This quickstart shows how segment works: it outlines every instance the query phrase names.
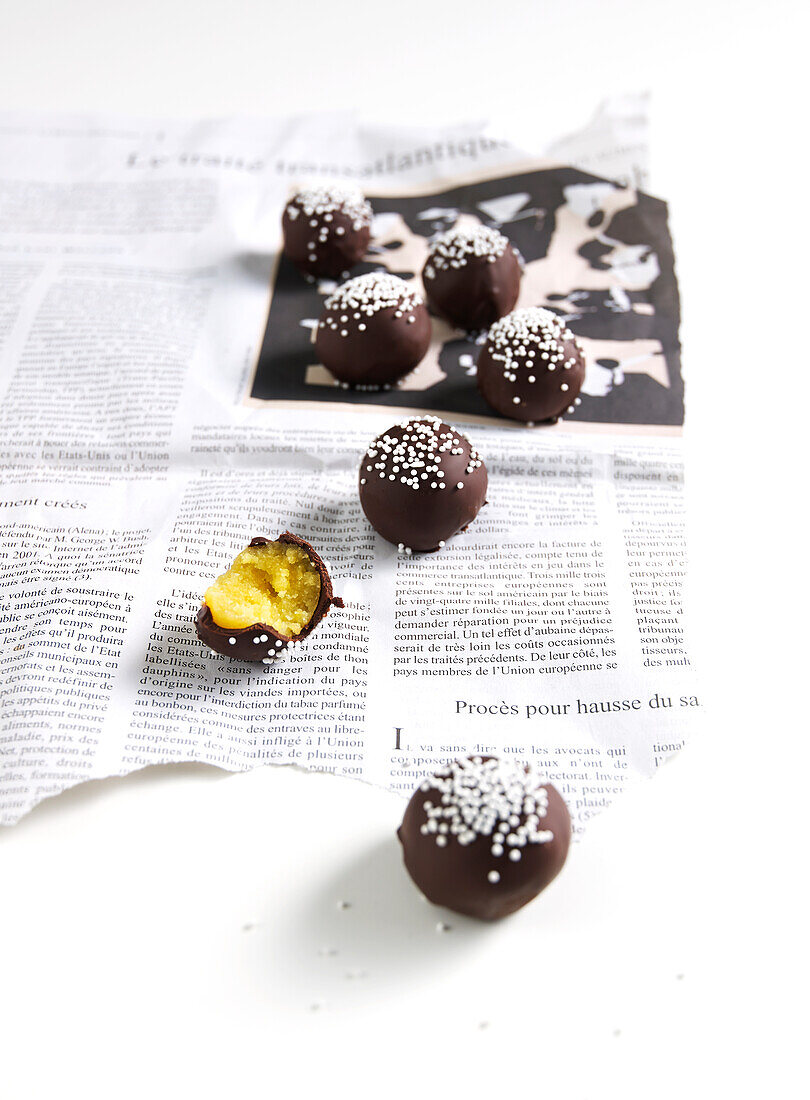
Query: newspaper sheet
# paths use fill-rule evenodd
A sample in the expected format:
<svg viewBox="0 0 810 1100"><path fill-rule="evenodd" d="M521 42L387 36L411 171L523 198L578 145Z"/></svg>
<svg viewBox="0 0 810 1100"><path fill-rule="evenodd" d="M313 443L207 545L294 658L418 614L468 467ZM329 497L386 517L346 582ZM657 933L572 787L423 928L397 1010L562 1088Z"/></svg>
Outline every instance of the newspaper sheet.
<svg viewBox="0 0 810 1100"><path fill-rule="evenodd" d="M41 800L78 783L170 761L202 761L233 771L273 762L332 772L409 793L422 774L459 753L492 752L529 758L561 788L578 830L631 781L651 774L685 741L700 708L684 636L683 386L679 360L677 287L664 203L646 194L646 102L629 97L606 104L583 131L546 148L514 148L478 124L442 130L379 130L347 115L193 123L11 115L0 118L0 462L0 822L11 825ZM332 283L306 284L280 253L280 217L287 197L300 184L337 177L358 180L376 210L372 248L357 272L384 268L418 282L430 237L464 219L498 227L518 245L526 264L520 303L546 305L562 315L584 344L589 366L581 403L557 425L529 428L494 417L475 389L476 340L435 320L431 348L419 371L395 391L371 393L339 389L313 356L311 329ZM490 470L489 503L472 526L437 554L406 556L378 537L364 518L357 495L357 467L371 439L414 409L437 413L469 435ZM193 621L205 589L253 536L290 529L311 541L326 560L345 606L272 666L222 659L198 642Z"/></svg>

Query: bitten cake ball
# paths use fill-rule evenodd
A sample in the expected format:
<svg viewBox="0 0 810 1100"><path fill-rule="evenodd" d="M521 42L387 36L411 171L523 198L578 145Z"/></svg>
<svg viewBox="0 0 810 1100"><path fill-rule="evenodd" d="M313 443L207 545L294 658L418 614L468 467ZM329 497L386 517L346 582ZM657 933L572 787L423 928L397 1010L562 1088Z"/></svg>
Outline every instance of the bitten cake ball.
<svg viewBox="0 0 810 1100"><path fill-rule="evenodd" d="M421 784L410 800L398 833L406 868L419 889L432 902L469 916L491 921L508 915L530 902L556 877L565 862L571 837L571 824L568 810L559 792L522 762L477 756L451 763Z"/></svg>
<svg viewBox="0 0 810 1100"><path fill-rule="evenodd" d="M429 304L434 311L459 328L467 330L485 329L513 309L519 294L522 269L518 254L505 236L493 228L478 226L471 229L456 229L441 234L433 241L423 272L423 282Z"/></svg>
<svg viewBox="0 0 810 1100"><path fill-rule="evenodd" d="M347 386L374 388L392 384L410 372L423 358L429 346L431 334L430 318L422 296L401 278L387 273L372 272L355 278L342 285L326 300L316 331L315 347L320 361L338 381Z"/></svg>
<svg viewBox="0 0 810 1100"><path fill-rule="evenodd" d="M254 538L248 547L239 554L228 571L217 578L207 590L196 620L197 633L201 641L220 655L270 664L290 643L302 640L319 624L331 606L343 607L343 600L333 596L332 584L325 564L308 542L286 531L275 542L263 537Z"/></svg>
<svg viewBox="0 0 810 1100"><path fill-rule="evenodd" d="M548 310L536 306L513 311L491 327L477 363L477 382L480 393L493 409L505 416L527 422L554 421L565 411L573 413L585 375L585 360L580 344L561 319Z"/></svg>
<svg viewBox="0 0 810 1100"><path fill-rule="evenodd" d="M407 420L389 429L372 443L361 462L359 474L359 497L365 516L380 535L406 553L435 551L444 546L445 542L472 522L486 501L488 478L483 460L464 435L434 416Z"/></svg>
<svg viewBox="0 0 810 1100"><path fill-rule="evenodd" d="M302 273L313 277L336 278L347 273L365 254L370 240L372 209L358 189L343 184L332 184L299 191L286 205L282 219L285 252Z"/></svg>

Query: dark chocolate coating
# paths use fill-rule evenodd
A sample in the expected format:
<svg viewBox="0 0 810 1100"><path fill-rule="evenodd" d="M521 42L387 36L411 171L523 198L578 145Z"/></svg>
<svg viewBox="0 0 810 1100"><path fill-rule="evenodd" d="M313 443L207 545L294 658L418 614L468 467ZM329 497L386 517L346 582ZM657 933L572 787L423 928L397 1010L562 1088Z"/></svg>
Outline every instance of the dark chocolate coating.
<svg viewBox="0 0 810 1100"><path fill-rule="evenodd" d="M344 607L343 600L333 596L331 579L323 561L308 542L289 532L285 532L275 540L261 536L252 539L249 546L263 546L275 541L297 546L304 550L317 570L321 580L321 589L318 603L309 622L298 635L291 637L281 635L267 624L259 623L240 629L226 629L217 625L208 606L204 602L196 616L195 624L198 637L206 645L222 656L243 660L262 661L266 658L272 659L281 654L288 645L302 640L319 624L331 606ZM266 635L267 641L253 641Z"/></svg>
<svg viewBox="0 0 810 1100"><path fill-rule="evenodd" d="M416 790L407 807L398 834L402 846L404 863L412 879L429 901L465 915L491 921L507 916L530 902L551 883L565 864L571 837L571 821L565 802L554 786L538 779L533 790L546 789L548 800L545 816L540 818L540 829L553 832L553 839L540 843L527 843L521 847L519 861L513 862L508 855L513 849L504 845L503 854L497 857L492 854L493 840L497 840L497 831L489 835L477 834L472 842L462 845L456 835L448 834L443 848L437 845L436 835L421 832L429 821L425 802L442 807L442 791L435 785L435 776ZM516 829L525 823L526 815L521 811L518 815L519 825L509 827ZM493 883L488 876L494 872L500 877ZM493 758L477 757L485 761Z"/></svg>
<svg viewBox="0 0 810 1100"><path fill-rule="evenodd" d="M338 293L328 299L321 314L316 332L315 347L319 360L337 380L350 386L377 387L393 384L416 367L426 354L431 339L431 326L429 313L420 295L416 296L406 282L394 276L374 273L345 284ZM364 280L369 286L374 278L384 279L389 287L401 283L402 295L395 305L376 309L371 313L346 305L344 296L355 283Z"/></svg>
<svg viewBox="0 0 810 1100"><path fill-rule="evenodd" d="M317 278L337 278L345 274L362 259L368 248L371 234L370 217L362 219L362 225L354 212L341 205L324 213L306 213L301 193L291 199L285 207L282 219L284 249L288 257L303 274ZM291 215L291 208L299 211L296 216Z"/></svg>
<svg viewBox="0 0 810 1100"><path fill-rule="evenodd" d="M585 376L585 359L580 345L561 320L549 327L542 328L541 342L528 342L519 336L511 340L502 327L521 315L541 313L553 318L549 311L526 309L509 314L491 328L477 362L477 382L480 393L490 406L505 417L526 422L555 421L576 404ZM527 346L535 352L533 359L528 357L525 350ZM541 358L543 352L549 356L548 361ZM495 333L499 333L497 341L492 338Z"/></svg>
<svg viewBox="0 0 810 1100"><path fill-rule="evenodd" d="M435 312L460 329L474 331L485 329L513 309L518 299L522 272L519 258L510 243L501 255L490 262L486 256L472 256L460 267L436 268L428 259L423 272L423 281L429 306ZM431 269L434 276L427 275Z"/></svg>
<svg viewBox="0 0 810 1100"><path fill-rule="evenodd" d="M415 552L434 551L473 521L486 500L488 480L486 466L464 435L437 418L425 417L413 419L392 427L374 441L361 462L359 473L359 495L362 508L371 525L386 540ZM417 437L416 464L412 464L408 454L415 433ZM427 471L423 466L439 465L443 478L434 470ZM438 453L437 447L446 446L449 441L453 446ZM438 462L425 456L438 455ZM450 439L441 438L450 432Z"/></svg>

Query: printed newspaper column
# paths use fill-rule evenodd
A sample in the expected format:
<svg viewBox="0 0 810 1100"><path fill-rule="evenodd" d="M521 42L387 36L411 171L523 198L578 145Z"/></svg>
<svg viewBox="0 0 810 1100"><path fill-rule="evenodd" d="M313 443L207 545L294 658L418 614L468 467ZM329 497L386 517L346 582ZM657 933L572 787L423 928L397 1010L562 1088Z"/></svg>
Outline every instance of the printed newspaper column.
<svg viewBox="0 0 810 1100"><path fill-rule="evenodd" d="M289 763L359 776L365 747L369 614L365 584L371 577L370 534L364 525L346 466L313 469L311 456L292 454L290 463L275 470L258 469L249 453L240 468L201 469L187 484L174 521L162 569L164 579L155 593L152 628L128 727L125 763L136 767L168 753L176 759L199 759L236 769L261 761ZM286 650L277 662L232 661L211 652L197 639L193 621L206 589L256 534L275 536L289 529L310 541L328 564L336 593L346 598L346 608L332 611L307 640Z"/></svg>
<svg viewBox="0 0 810 1100"><path fill-rule="evenodd" d="M20 498L3 489L0 546L2 605L0 620L2 691L0 695L0 801L3 821L13 821L38 801L95 775L109 774L118 752L119 707L125 649L142 585L141 571L154 531L155 512L146 502L131 515L113 493L104 501L84 487L67 493L64 486L40 486L33 497Z"/></svg>

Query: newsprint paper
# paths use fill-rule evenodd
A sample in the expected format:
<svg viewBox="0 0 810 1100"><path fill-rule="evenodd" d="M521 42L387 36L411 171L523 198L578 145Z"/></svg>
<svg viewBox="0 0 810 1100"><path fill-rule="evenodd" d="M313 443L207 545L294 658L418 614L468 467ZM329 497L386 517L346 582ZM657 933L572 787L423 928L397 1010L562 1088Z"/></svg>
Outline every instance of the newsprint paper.
<svg viewBox="0 0 810 1100"><path fill-rule="evenodd" d="M516 149L483 126L411 130L371 128L350 115L186 123L91 117L6 115L0 119L0 360L2 364L0 526L0 821L11 825L40 801L80 782L171 761L201 761L233 771L270 763L299 765L409 792L423 774L458 754L489 752L528 759L560 787L579 831L630 782L651 774L680 747L696 721L700 705L684 637L683 387L678 344L678 294L665 204L647 193L645 100L630 97L606 104L583 131L548 147ZM493 416L474 385L479 341L435 319L430 349L419 371L389 393L340 389L313 356L312 328L333 282L306 283L280 252L280 220L287 198L299 185L337 179L357 180L376 211L371 250L353 273L388 269L418 285L430 238L461 221L500 228L526 261L519 305L544 305L562 316L583 342L589 367L580 404L558 424L528 427ZM469 529L436 554L407 556L375 535L361 512L357 491L358 465L371 439L415 410L439 414L468 435L489 469L489 502ZM287 530L308 539L331 566L335 592L345 600L310 637L271 665L222 659L199 642L192 624L206 587L253 537Z"/></svg>

